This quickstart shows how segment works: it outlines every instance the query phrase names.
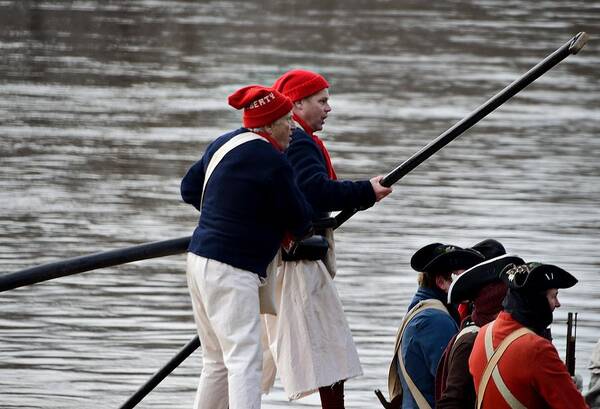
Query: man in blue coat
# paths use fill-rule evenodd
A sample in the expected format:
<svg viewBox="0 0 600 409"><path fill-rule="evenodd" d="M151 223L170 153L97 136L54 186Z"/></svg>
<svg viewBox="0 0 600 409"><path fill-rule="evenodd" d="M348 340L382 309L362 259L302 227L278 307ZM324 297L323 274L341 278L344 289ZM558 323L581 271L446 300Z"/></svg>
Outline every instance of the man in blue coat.
<svg viewBox="0 0 600 409"><path fill-rule="evenodd" d="M419 273L419 287L408 308L408 312L404 318L397 335L395 351L390 368L388 383L390 399L397 404L401 398L403 409L423 408L433 408L435 403L435 378L438 364L441 356L450 339L457 333L459 316L454 306L447 304L447 293L451 283L453 274L457 275L484 260L484 256L475 250L439 243L433 243L418 250L411 259L411 267Z"/></svg>
<svg viewBox="0 0 600 409"><path fill-rule="evenodd" d="M273 89L257 86L248 86L237 91L229 97L229 102L235 109L244 109L243 127L221 136L208 146L202 158L191 167L181 183L182 199L202 212L188 249L187 277L197 328L203 351L203 368L194 407L217 409L259 409L261 404L260 387L262 371L262 351L260 342L259 287L265 278L267 267L277 253L286 232L299 239L310 233L312 212L295 182L292 169L283 152L289 143L293 123L291 119L291 100Z"/></svg>

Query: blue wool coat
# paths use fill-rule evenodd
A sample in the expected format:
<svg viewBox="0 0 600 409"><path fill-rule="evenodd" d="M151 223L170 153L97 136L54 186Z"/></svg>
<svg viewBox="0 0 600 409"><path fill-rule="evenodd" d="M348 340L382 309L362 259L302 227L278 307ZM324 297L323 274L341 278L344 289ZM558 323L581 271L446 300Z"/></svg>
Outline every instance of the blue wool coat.
<svg viewBox="0 0 600 409"><path fill-rule="evenodd" d="M415 315L406 328L402 340L401 351L407 372L432 408L435 406L435 376L440 358L449 341L458 331L458 326L456 322L450 315L436 309L427 309ZM409 306L408 311L419 302L427 299L437 299L446 304L446 294L441 291L423 287L419 287ZM398 368L399 376L402 382L403 394L402 409L419 409L410 392L399 367Z"/></svg>
<svg viewBox="0 0 600 409"><path fill-rule="evenodd" d="M369 181L351 181L331 180L328 174L325 159L320 149L310 136L300 127L296 127L293 132L291 142L286 152L288 158L293 167L298 184L315 213L316 217L326 217L328 212L355 208L361 210L371 207L375 202L375 194Z"/></svg>
<svg viewBox="0 0 600 409"><path fill-rule="evenodd" d="M193 234L188 251L203 257L214 259L241 269L248 270L264 278L266 267L275 255L283 239L284 232L288 231L295 237L303 237L311 231L312 210L295 182L292 169L284 154L275 149L271 144L261 140L254 140L236 147L223 158L210 177L205 190L202 210L198 225ZM201 159L190 168L181 183L181 193L183 200L199 210L206 168L215 151L233 137L249 130L241 128L221 136L209 145Z"/></svg>

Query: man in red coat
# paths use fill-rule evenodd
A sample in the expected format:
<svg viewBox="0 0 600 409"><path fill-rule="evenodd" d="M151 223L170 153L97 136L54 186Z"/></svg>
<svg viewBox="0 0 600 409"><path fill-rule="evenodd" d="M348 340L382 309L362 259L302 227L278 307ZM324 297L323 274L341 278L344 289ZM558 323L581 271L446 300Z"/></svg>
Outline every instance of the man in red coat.
<svg viewBox="0 0 600 409"><path fill-rule="evenodd" d="M448 304L454 304L467 300L471 300L472 307L471 314L462 321L461 329L457 335L450 341L439 362L436 375L436 409L458 409L473 408L476 403L476 394L469 368L468 362L479 328L492 321L496 318L502 309L502 303L507 293L508 287L500 278L499 274L507 266L511 264L522 265L525 261L517 256L504 254L487 260L467 270L453 281L448 292Z"/></svg>
<svg viewBox="0 0 600 409"><path fill-rule="evenodd" d="M497 409L523 407L530 409L541 408L556 408L571 409L588 408L583 398L571 378L565 365L560 359L557 351L548 338L548 327L552 321L554 309L561 306L558 297L558 289L573 287L577 281L571 274L556 266L537 263L529 263L519 266L510 266L502 274L502 278L510 288L503 303L504 309L496 320L485 326L478 333L469 361L469 367L477 392L478 408L490 408Z"/></svg>

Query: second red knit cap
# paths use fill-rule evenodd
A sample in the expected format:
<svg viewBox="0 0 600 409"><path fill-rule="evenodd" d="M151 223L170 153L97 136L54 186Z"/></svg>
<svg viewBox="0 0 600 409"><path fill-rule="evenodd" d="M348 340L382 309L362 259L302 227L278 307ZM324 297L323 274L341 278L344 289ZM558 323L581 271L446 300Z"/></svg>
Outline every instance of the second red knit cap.
<svg viewBox="0 0 600 409"><path fill-rule="evenodd" d="M274 84L273 87L288 97L293 102L297 101L314 94L330 86L323 76L311 71L297 69L289 71L281 76Z"/></svg>
<svg viewBox="0 0 600 409"><path fill-rule="evenodd" d="M237 109L244 109L243 122L244 127L249 128L258 128L272 123L278 119L284 116L292 110L293 105L289 98L276 90L258 85L252 85L242 88L236 91L228 97L228 104Z"/></svg>

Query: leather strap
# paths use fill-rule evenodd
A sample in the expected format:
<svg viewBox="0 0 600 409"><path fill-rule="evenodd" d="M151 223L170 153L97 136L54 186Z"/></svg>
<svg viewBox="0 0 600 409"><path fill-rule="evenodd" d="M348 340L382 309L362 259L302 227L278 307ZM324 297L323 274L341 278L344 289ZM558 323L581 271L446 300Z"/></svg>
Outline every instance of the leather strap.
<svg viewBox="0 0 600 409"><path fill-rule="evenodd" d="M492 370L492 378L498 390L503 398L511 408L516 409L527 409L512 393L506 385L501 375L497 366ZM485 347L487 360L489 361L494 352L492 334L493 336L493 328L494 322L493 320L485 333Z"/></svg>
<svg viewBox="0 0 600 409"><path fill-rule="evenodd" d="M493 321L486 329L485 338L486 350L486 354L488 361L482 376L477 393L477 409L481 408L485 392L492 373L497 373L497 377L500 381L498 382L494 376L494 381L500 393L510 407L514 409L526 409L526 407L514 397L503 381L498 370L497 365L500 359L508 347L517 339L527 334L533 333L532 331L524 327L512 332L503 340L496 350L492 352L490 357L490 348L492 337Z"/></svg>
<svg viewBox="0 0 600 409"><path fill-rule="evenodd" d="M461 338L465 335L471 333L477 333L479 330L481 328L475 325L470 325L465 327L457 334L457 335L454 341L453 345Z"/></svg>
<svg viewBox="0 0 600 409"><path fill-rule="evenodd" d="M390 366L388 378L388 390L391 401L397 396L402 394L402 389L400 380L397 374L398 365L410 391L415 401L420 409L431 409L430 405L409 375L405 367L401 351L401 343L404 332L409 322L420 312L427 309L437 309L449 315L448 311L441 301L433 299L429 299L420 302L413 307L407 314L403 320L397 334L394 353L394 357Z"/></svg>

